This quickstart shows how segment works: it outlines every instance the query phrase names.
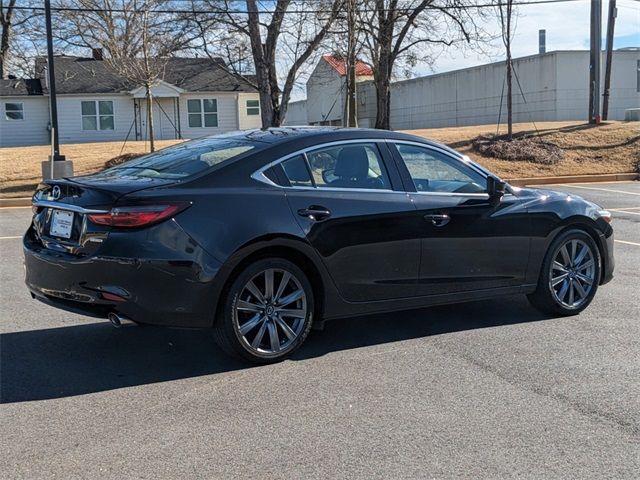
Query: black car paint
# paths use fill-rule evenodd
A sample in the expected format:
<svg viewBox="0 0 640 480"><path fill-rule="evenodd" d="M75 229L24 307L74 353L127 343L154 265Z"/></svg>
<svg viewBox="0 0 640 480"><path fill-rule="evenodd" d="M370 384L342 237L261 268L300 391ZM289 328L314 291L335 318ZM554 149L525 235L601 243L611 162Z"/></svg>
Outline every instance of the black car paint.
<svg viewBox="0 0 640 480"><path fill-rule="evenodd" d="M545 252L555 236L566 227L577 224L589 231L598 244L603 260L602 284L611 279L613 268L612 227L596 214L600 207L573 196L555 192L512 188L497 207L478 197L419 194L406 179L407 173L386 140L404 140L439 148L460 159L460 155L447 148L412 136L385 131L342 129L280 130L245 134L261 144L257 149L235 161L227 162L180 182L126 178L115 183L102 181L98 175L45 182L34 195L34 201L50 199L52 185L59 185L63 194L57 201L90 208L168 201L188 202L191 206L170 220L139 230L110 230L77 217L80 237L73 243L46 238L48 210L41 209L24 238L26 283L34 296L55 306L98 316L114 311L144 323L190 327L210 327L225 286L239 267L260 256L285 255L293 258L310 276L320 302L318 318L327 319L377 312L382 312L534 291ZM257 170L293 152L324 143L354 139L377 140L393 185L394 192L344 191L289 189L260 182L251 177ZM331 210L331 218L317 223L297 214L299 209L319 204ZM451 222L442 228L432 225L424 216L434 213L451 215ZM115 302L101 298L101 291L122 296L126 301Z"/></svg>

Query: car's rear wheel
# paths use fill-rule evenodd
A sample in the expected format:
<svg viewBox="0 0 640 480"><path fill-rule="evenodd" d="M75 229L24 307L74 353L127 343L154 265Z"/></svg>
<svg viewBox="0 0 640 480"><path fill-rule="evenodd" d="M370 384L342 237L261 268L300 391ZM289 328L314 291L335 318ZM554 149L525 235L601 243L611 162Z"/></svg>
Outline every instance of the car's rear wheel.
<svg viewBox="0 0 640 480"><path fill-rule="evenodd" d="M560 315L574 315L579 313L589 305L595 294L599 284L601 259L599 251L592 237L584 231L572 229L560 234L550 247L543 263L536 291L528 296L532 305L545 313Z"/></svg>
<svg viewBox="0 0 640 480"><path fill-rule="evenodd" d="M282 360L299 348L309 333L313 319L314 301L312 287L304 272L289 260L277 258L269 258L256 261L245 268L234 280L227 291L221 311L214 324L214 337L219 345L228 353L258 363L270 363Z"/></svg>

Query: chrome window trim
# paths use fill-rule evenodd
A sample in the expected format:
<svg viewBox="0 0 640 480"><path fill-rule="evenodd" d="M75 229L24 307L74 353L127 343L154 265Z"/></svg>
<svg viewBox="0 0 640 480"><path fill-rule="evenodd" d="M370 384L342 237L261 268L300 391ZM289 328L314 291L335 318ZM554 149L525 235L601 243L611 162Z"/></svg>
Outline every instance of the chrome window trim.
<svg viewBox="0 0 640 480"><path fill-rule="evenodd" d="M108 210L86 209L80 206L69 204L56 202L52 201L39 200L32 202L32 206L50 208L61 210L70 211L81 214L93 214L108 213Z"/></svg>
<svg viewBox="0 0 640 480"><path fill-rule="evenodd" d="M429 144L407 140L400 140L385 138L373 138L369 139L356 139L335 141L319 144L295 151L271 162L255 171L251 176L252 179L271 186L287 190L329 191L348 192L383 193L393 193L446 196L461 197L483 198L488 199L489 193L469 193L447 192L414 192L403 190L381 189L364 189L329 187L322 187L312 186L308 187L294 186L285 186L277 184L264 175L265 171L272 167L298 155L302 155L306 158L306 152L318 149L348 143L401 143L425 148L434 150L447 156L454 161L460 162L469 167L484 178L488 178L489 174L475 165L473 161L469 159L470 163L464 160L464 155L457 156L445 149ZM507 192L504 196L511 196L512 192Z"/></svg>
<svg viewBox="0 0 640 480"><path fill-rule="evenodd" d="M367 192L392 193L407 193L390 189L371 189L349 188L327 187L316 187L318 186L305 187L285 186L277 184L264 175L265 171L272 167L298 155L303 155L308 163L305 153L315 150L332 146L353 143L374 143L385 142L385 139L370 139L356 139L335 141L319 144L301 149L271 162L254 172L251 176L251 178L260 182L283 189L302 189L328 191ZM383 164L385 159L381 157Z"/></svg>

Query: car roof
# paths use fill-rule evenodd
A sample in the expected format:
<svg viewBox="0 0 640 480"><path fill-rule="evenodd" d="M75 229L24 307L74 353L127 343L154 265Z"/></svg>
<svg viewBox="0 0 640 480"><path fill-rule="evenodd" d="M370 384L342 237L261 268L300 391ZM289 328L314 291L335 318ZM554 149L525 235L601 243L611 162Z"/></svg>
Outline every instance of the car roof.
<svg viewBox="0 0 640 480"><path fill-rule="evenodd" d="M376 129L319 126L288 126L232 132L221 135L217 135L211 138L217 138L224 137L267 144L275 146L280 144L295 143L306 140L306 144L309 140L321 142L336 141L352 139L387 139L413 141L443 148L460 156L459 153L446 146L425 138L400 132Z"/></svg>

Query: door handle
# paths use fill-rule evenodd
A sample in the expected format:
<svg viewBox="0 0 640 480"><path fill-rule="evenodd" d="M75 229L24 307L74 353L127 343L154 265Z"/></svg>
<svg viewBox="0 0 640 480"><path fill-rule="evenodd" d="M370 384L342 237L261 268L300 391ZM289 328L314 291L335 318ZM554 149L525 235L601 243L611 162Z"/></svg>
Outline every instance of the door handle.
<svg viewBox="0 0 640 480"><path fill-rule="evenodd" d="M300 216L306 217L314 221L319 222L327 219L331 216L331 212L327 208L320 206L313 205L306 208L300 209L297 211Z"/></svg>
<svg viewBox="0 0 640 480"><path fill-rule="evenodd" d="M428 214L424 216L424 220L430 221L433 226L440 227L447 225L450 221L450 216L446 214Z"/></svg>

